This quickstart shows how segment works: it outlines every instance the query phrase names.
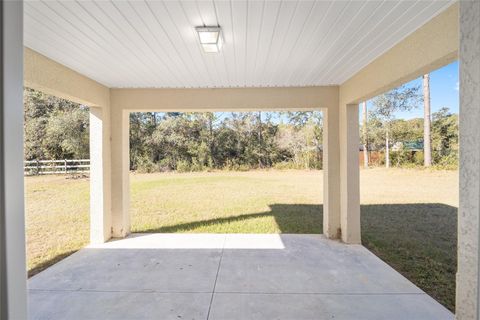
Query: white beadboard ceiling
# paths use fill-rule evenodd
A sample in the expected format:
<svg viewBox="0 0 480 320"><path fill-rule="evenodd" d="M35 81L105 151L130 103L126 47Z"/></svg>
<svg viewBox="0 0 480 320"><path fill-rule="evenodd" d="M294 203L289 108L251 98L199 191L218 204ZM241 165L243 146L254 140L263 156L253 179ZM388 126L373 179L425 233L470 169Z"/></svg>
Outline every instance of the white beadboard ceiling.
<svg viewBox="0 0 480 320"><path fill-rule="evenodd" d="M24 5L24 40L26 46L109 87L152 87L163 88L305 86L340 84L454 2L447 1L280 1L198 0L194 1L26 1ZM221 25L225 42L221 52L216 54L202 52L194 27L203 25L212 26Z"/></svg>

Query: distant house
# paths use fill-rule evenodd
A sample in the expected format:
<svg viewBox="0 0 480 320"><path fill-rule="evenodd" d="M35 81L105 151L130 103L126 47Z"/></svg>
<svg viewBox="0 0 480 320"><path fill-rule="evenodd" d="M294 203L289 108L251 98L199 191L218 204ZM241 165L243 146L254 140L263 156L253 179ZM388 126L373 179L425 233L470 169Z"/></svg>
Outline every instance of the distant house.
<svg viewBox="0 0 480 320"><path fill-rule="evenodd" d="M415 152L419 151L423 151L424 145L423 146L423 141L406 141L404 142L397 142L392 146L391 150L394 151L399 151L403 150Z"/></svg>

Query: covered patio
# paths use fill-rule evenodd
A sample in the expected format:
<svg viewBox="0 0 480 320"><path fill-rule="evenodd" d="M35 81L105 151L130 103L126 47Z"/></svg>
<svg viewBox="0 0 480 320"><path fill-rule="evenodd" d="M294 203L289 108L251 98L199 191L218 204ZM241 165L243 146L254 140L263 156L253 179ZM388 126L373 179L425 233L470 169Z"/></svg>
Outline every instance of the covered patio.
<svg viewBox="0 0 480 320"><path fill-rule="evenodd" d="M319 319L430 319L434 320L453 319L453 314L363 247L359 245L345 245L336 241L331 241L320 235L266 234L132 234L127 238L85 248L29 280L29 303L30 317L34 319L228 319L294 319L298 320Z"/></svg>
<svg viewBox="0 0 480 320"><path fill-rule="evenodd" d="M359 142L358 104L405 82L460 59L460 120L461 124L460 193L456 319L479 319L479 306L480 164L480 61L480 3L476 1L358 1L278 2L274 1L120 2L42 2L2 1L2 52L1 183L1 319L14 319L328 319L451 319L454 315L361 246L358 148ZM293 110L322 110L324 115L323 154L324 174L323 235L130 235L129 132L129 113L144 111L185 112L202 111ZM22 138L22 90L25 86L90 106L90 235L91 245L27 281L25 271L25 251ZM207 53L195 27L221 28L221 39L216 53Z"/></svg>

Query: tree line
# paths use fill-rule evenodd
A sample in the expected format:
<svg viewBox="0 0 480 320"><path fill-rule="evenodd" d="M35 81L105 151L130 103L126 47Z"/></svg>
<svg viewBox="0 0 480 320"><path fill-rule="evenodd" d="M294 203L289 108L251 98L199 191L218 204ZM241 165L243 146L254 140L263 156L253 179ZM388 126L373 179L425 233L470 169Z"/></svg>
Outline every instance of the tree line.
<svg viewBox="0 0 480 320"><path fill-rule="evenodd" d="M176 170L181 171L195 171L209 169L245 170L253 168L285 168L322 169L322 115L318 110L308 112L282 112L200 113L180 113L176 112L164 113L130 113L130 169L147 172ZM25 160L60 159L76 159L89 158L89 111L87 107L28 88L24 90L24 111Z"/></svg>
<svg viewBox="0 0 480 320"><path fill-rule="evenodd" d="M254 168L287 168L320 169L322 165L322 120L321 113L317 111L309 112L288 112L284 113L264 112L207 113L130 113L130 148L131 166L133 170L148 171L198 171L208 169L246 170Z"/></svg>
<svg viewBox="0 0 480 320"><path fill-rule="evenodd" d="M229 113L130 113L130 169L146 172L175 170L180 171L193 171L213 169L246 170L254 168L305 169L322 169L322 149L323 126L321 112L251 112ZM89 158L89 111L87 107L30 89L25 89L25 160ZM359 142L371 157L369 165L423 165L425 152L411 150L408 145L412 143L423 143L425 119L420 118L407 120L394 118L398 111L422 107L422 97L418 88L402 86L374 99L370 111L364 110L364 120L361 126L361 138ZM431 137L432 163L437 166L456 167L458 154L458 116L445 108L431 114ZM374 160L375 153L379 156Z"/></svg>

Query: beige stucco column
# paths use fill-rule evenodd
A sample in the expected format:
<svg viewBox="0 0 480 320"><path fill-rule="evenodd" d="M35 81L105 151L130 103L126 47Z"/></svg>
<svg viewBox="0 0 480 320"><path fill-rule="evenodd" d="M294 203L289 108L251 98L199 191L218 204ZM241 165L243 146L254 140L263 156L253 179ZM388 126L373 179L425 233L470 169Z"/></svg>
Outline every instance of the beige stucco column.
<svg viewBox="0 0 480 320"><path fill-rule="evenodd" d="M112 198L112 237L124 237L130 233L130 227L129 204L130 200L129 183L129 112L112 105L111 108L111 164Z"/></svg>
<svg viewBox="0 0 480 320"><path fill-rule="evenodd" d="M23 161L23 52L23 3L19 1L0 1L0 8L0 319L27 319L27 283L25 251L24 190Z"/></svg>
<svg viewBox="0 0 480 320"><path fill-rule="evenodd" d="M359 146L359 127L358 104L352 104L350 105L340 105L339 113L340 135L340 202L341 236L343 242L352 244L361 243L360 222L360 207L359 184L359 164L358 160Z"/></svg>
<svg viewBox="0 0 480 320"><path fill-rule="evenodd" d="M339 238L340 234L340 159L339 136L339 111L337 107L323 110L323 116L324 120L323 129L323 168L324 190L323 227L323 232L325 236L331 239Z"/></svg>
<svg viewBox="0 0 480 320"><path fill-rule="evenodd" d="M460 183L458 222L458 264L456 302L456 318L460 320L480 320L480 283L479 279L480 261L479 247L480 227L480 131L479 127L480 117L480 1L460 1L460 44L459 48L460 68Z"/></svg>
<svg viewBox="0 0 480 320"><path fill-rule="evenodd" d="M91 107L90 110L90 207L90 242L93 244L106 242L112 235L111 197L111 178L110 129L110 118L109 105L102 107Z"/></svg>

